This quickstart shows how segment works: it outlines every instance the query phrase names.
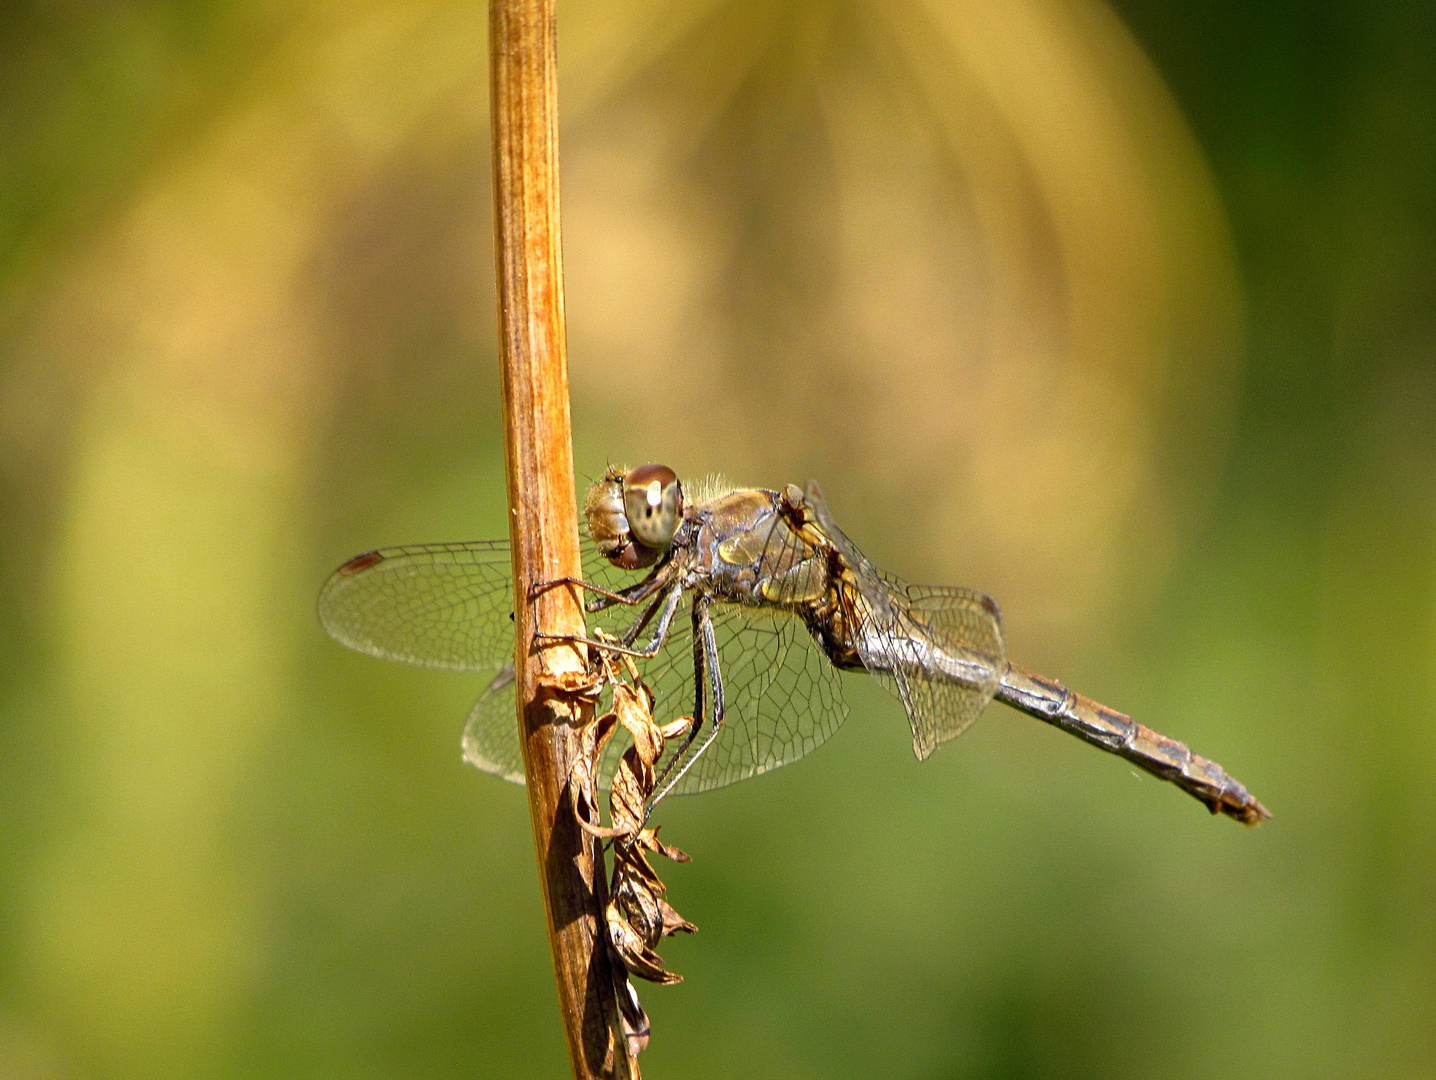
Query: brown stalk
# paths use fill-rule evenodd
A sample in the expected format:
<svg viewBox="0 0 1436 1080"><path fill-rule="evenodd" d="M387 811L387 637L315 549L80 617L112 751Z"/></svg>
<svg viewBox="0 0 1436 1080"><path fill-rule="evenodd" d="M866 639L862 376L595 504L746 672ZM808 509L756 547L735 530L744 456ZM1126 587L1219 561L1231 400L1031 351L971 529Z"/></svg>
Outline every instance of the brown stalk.
<svg viewBox="0 0 1436 1080"><path fill-rule="evenodd" d="M585 632L581 601L572 587L533 591L536 584L580 573L563 312L558 184L558 150L554 0L490 0L491 113L498 298L517 643L516 662L520 730L533 829L560 1008L576 1079L632 1076L629 1059L614 1036L617 1016L604 933L602 852L598 841L581 831L570 809L565 789L578 748L577 728L592 717L593 701L580 693L587 666L582 648L552 643L536 649L535 634L572 635Z"/></svg>

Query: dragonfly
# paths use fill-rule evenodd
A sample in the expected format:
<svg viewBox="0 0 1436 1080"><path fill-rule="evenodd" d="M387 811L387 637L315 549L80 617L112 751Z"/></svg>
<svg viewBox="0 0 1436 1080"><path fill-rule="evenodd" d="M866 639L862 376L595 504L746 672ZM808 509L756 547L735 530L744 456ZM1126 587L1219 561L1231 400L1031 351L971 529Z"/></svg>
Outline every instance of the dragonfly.
<svg viewBox="0 0 1436 1080"><path fill-rule="evenodd" d="M584 637L559 639L633 657L654 695L655 716L692 716L689 733L665 751L650 808L668 794L693 794L745 780L798 760L826 741L847 718L840 672L871 674L902 703L919 761L966 730L994 698L1170 782L1218 813L1252 826L1271 814L1217 764L1118 712L1009 661L1000 608L991 598L970 588L911 584L872 565L837 525L817 482L775 490L731 487L716 481L685 487L667 466L652 464L629 470L611 468L588 491L583 512L584 576L540 585L583 589L589 629ZM318 606L322 626L340 643L375 656L436 668L496 673L470 713L463 736L464 758L481 769L521 784L524 778L515 707L513 597L509 542L498 540L384 548L356 556L335 570L321 590ZM609 778L625 743L617 737L606 750L600 773Z"/></svg>

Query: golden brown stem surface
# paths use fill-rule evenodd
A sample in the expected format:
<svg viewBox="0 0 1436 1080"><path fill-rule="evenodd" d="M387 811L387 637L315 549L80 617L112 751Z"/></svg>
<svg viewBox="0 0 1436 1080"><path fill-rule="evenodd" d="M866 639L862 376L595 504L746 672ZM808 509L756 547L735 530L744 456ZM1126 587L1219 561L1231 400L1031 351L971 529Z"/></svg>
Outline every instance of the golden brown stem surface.
<svg viewBox="0 0 1436 1080"><path fill-rule="evenodd" d="M580 599L567 587L532 593L534 583L580 574L565 344L559 215L557 98L554 0L490 0L491 101L496 253L507 473L515 594L519 720L532 822L560 1006L575 1078L629 1076L627 1055L614 1053L612 985L600 903L602 856L598 843L579 830L565 795L579 725L592 707L572 692L586 668L582 649L567 645L533 649L535 634L583 635L584 623Z"/></svg>

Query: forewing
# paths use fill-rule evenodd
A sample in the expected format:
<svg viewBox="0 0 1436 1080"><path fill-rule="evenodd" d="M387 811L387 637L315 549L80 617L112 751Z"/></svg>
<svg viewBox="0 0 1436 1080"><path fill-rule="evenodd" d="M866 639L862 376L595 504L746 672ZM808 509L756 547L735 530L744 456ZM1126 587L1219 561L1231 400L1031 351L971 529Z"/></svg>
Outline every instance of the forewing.
<svg viewBox="0 0 1436 1080"><path fill-rule="evenodd" d="M387 548L355 558L333 574L320 593L319 610L324 629L343 644L376 656L439 668L500 672L471 710L463 735L464 757L479 768L514 782L524 780L511 666L514 648L510 551L506 540ZM828 739L847 717L839 677L800 621L786 614L717 604L709 606L718 643L727 704L724 730L674 789L675 793L694 793L724 786L797 760ZM690 598L685 597L664 645L653 659L637 662L642 677L656 693L654 716L662 723L694 711L694 678ZM584 577L614 590L639 579L613 567L584 542ZM617 604L587 616L589 627L622 636L643 608ZM606 748L600 768L605 788L629 739L620 731Z"/></svg>
<svg viewBox="0 0 1436 1080"><path fill-rule="evenodd" d="M847 716L838 674L795 618L724 607L710 608L718 641L727 705L724 729L672 791L676 794L692 794L732 784L792 762L808 754L835 732ZM464 758L477 767L512 782L525 782L517 730L512 668L505 668L477 701L468 718L463 739ZM693 712L694 688L690 624L685 611L656 658L639 664L643 679L655 692L654 717L664 723ZM604 751L599 772L601 788L608 789L619 758L632 742L621 727ZM661 770L682 745L676 740L660 763ZM608 708L609 691L598 708Z"/></svg>
<svg viewBox="0 0 1436 1080"><path fill-rule="evenodd" d="M498 540L385 548L353 558L329 577L317 601L320 620L327 632L342 644L371 655L420 665L455 670L496 670L511 662L514 650L510 548L507 540Z"/></svg>

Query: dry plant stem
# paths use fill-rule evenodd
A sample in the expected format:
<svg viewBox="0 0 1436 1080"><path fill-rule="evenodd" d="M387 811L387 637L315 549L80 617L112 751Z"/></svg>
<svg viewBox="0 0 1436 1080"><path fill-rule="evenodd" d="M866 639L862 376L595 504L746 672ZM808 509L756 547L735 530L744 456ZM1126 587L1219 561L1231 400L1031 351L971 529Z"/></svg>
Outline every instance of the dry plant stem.
<svg viewBox="0 0 1436 1080"><path fill-rule="evenodd" d="M517 639L519 721L532 822L560 1006L575 1078L631 1076L628 1058L613 1035L616 1016L601 902L603 859L599 842L582 832L569 809L565 788L576 751L578 726L591 717L593 703L573 691L583 680L587 661L580 646L554 644L535 650L535 634L582 636L585 627L580 599L570 587L533 592L533 584L580 573L563 315L558 190L558 150L554 0L490 0L491 97L498 296Z"/></svg>

